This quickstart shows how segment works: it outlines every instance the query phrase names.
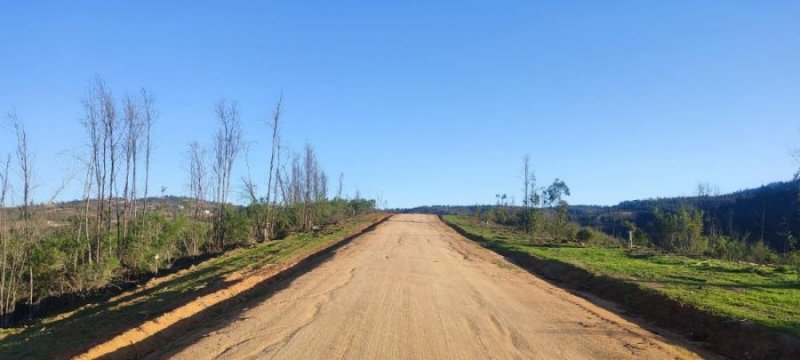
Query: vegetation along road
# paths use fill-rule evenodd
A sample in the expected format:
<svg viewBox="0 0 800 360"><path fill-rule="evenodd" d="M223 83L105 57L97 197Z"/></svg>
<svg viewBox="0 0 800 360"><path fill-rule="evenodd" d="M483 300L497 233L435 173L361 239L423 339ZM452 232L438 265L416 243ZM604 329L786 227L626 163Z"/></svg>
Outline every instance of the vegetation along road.
<svg viewBox="0 0 800 360"><path fill-rule="evenodd" d="M463 238L432 215L398 215L342 248L328 261L295 280L284 289L241 313L224 315L228 319L208 323L171 341L168 346L146 356L152 358L172 357L182 359L228 358L235 359L258 358L334 359L447 358L473 359L486 358L697 358L695 354L618 316L522 271L499 256Z"/></svg>

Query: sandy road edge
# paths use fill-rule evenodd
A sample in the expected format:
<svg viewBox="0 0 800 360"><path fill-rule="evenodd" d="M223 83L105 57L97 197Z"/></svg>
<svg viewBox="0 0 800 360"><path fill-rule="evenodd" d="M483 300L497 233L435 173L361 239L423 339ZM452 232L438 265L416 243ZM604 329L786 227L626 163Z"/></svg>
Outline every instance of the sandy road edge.
<svg viewBox="0 0 800 360"><path fill-rule="evenodd" d="M228 287L200 297L180 307L159 316L91 348L84 353L75 357L75 359L94 359L109 356L116 353L121 357L129 357L147 351L147 346L142 346L143 342L149 338L161 333L180 322L188 320L214 307L222 304L246 292L266 283L270 284L312 269L312 260L321 256L328 254L364 234L370 232L394 215L390 214L384 216L373 223L342 238L315 250L299 255L293 259L277 266L273 264L268 265L235 283Z"/></svg>
<svg viewBox="0 0 800 360"><path fill-rule="evenodd" d="M470 233L456 225L447 221L440 215L439 220L459 234L481 246L503 256L508 260L525 269L560 287L587 293L618 305L632 314L685 337L692 342L700 341L707 350L735 359L800 359L800 340L786 334L778 333L753 322L740 321L711 313L693 306L685 304L656 292L622 280L597 274L564 262L542 258L526 253L501 249L486 245L486 239Z"/></svg>

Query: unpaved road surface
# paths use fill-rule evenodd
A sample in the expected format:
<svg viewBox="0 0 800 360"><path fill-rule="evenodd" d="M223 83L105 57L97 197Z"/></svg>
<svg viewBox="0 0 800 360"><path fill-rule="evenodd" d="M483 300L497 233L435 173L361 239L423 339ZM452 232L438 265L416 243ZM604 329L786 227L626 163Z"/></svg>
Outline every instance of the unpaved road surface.
<svg viewBox="0 0 800 360"><path fill-rule="evenodd" d="M152 358L170 357L195 360L214 358L245 359L254 358L303 359L592 359L648 358L657 359L694 358L694 354L609 312L533 276L504 261L501 257L461 237L433 216L399 215L339 250L331 259L293 281L285 288L249 309L233 315L224 323L196 329L171 342L169 347L146 355Z"/></svg>

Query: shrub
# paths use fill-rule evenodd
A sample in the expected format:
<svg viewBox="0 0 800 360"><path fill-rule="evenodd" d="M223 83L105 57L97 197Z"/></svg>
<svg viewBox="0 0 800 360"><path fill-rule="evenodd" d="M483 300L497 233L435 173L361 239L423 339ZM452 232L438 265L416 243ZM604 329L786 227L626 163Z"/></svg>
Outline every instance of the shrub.
<svg viewBox="0 0 800 360"><path fill-rule="evenodd" d="M576 233L576 240L580 241L581 242L589 242L593 239L593 234L590 230L583 228Z"/></svg>
<svg viewBox="0 0 800 360"><path fill-rule="evenodd" d="M748 247L748 259L753 262L761 264L776 263L778 258L777 254L763 243L759 241L758 243L753 244Z"/></svg>

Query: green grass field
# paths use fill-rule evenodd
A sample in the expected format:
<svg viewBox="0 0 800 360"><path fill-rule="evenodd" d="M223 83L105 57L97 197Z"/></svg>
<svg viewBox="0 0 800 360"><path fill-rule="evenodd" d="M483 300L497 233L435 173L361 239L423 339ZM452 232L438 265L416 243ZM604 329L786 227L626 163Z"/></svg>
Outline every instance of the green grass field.
<svg viewBox="0 0 800 360"><path fill-rule="evenodd" d="M596 274L622 279L657 291L687 304L691 304L714 313L738 319L749 319L773 329L800 337L800 280L797 273L788 267L764 266L662 254L646 251L629 251L619 248L546 245L535 246L522 234L503 227L479 223L474 218L462 216L445 216L445 220L467 232L483 239L487 244L500 250L504 249L525 252L538 257L564 262L590 271Z"/></svg>
<svg viewBox="0 0 800 360"><path fill-rule="evenodd" d="M175 276L146 290L125 294L107 302L79 310L71 316L61 319L57 317L43 320L38 324L21 329L4 329L0 339L0 359L25 358L53 358L65 351L77 349L135 326L158 315L172 310L208 292L225 281L226 277L236 272L252 270L271 264L280 264L302 254L344 238L347 234L369 225L378 219L377 214L349 220L340 226L324 229L316 234L297 234L284 239L261 244L252 248L235 250L203 263L190 270Z"/></svg>

